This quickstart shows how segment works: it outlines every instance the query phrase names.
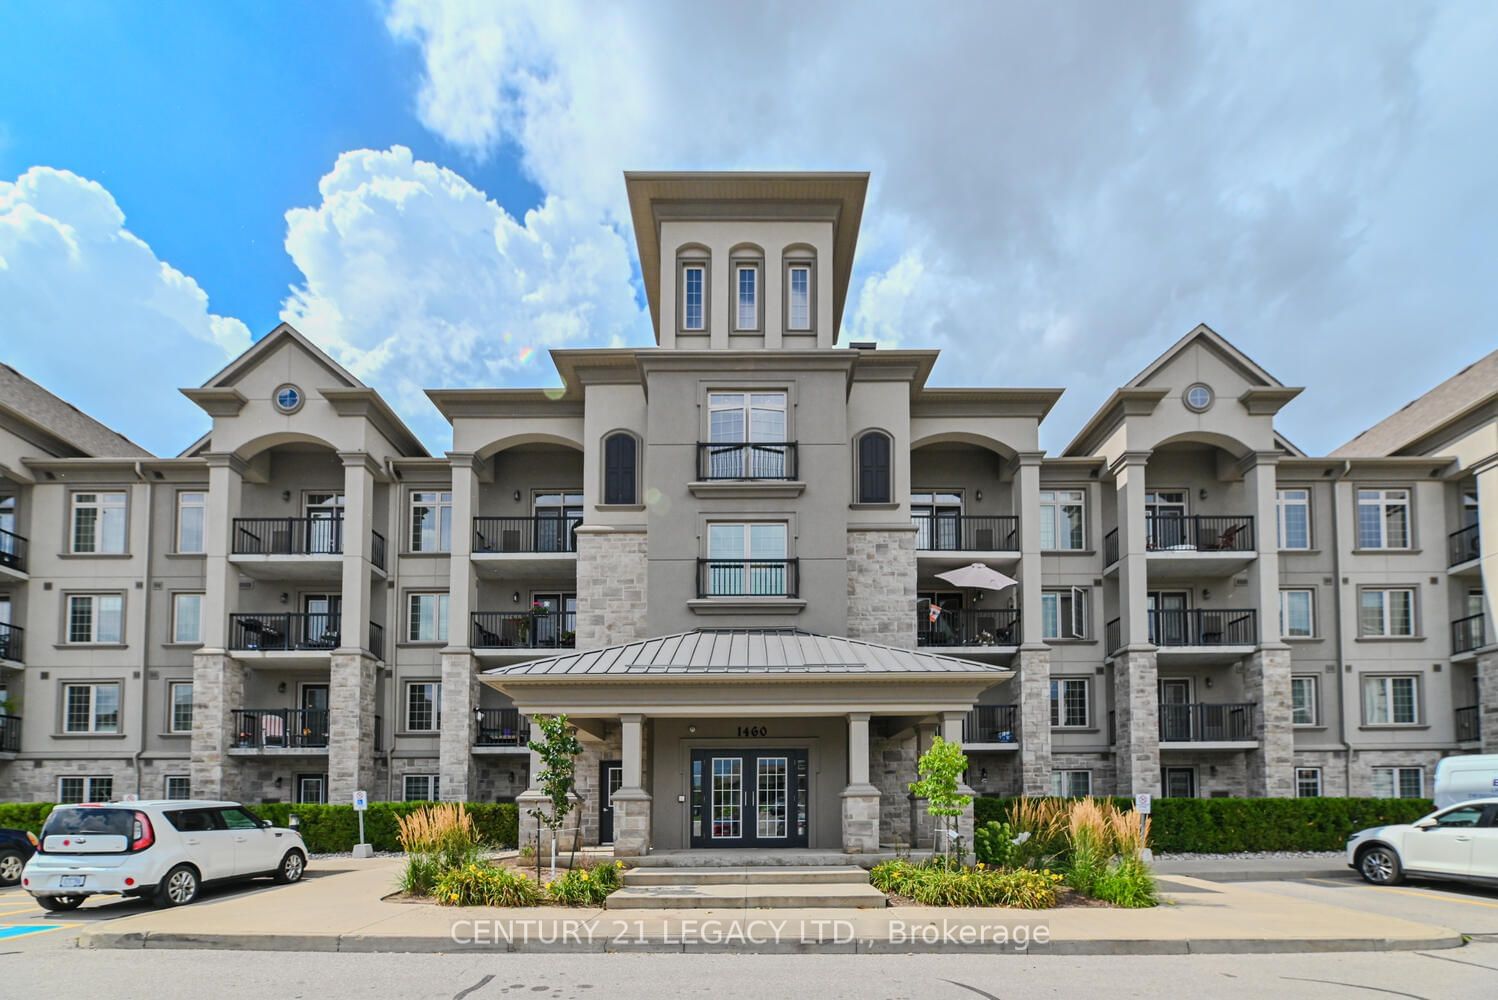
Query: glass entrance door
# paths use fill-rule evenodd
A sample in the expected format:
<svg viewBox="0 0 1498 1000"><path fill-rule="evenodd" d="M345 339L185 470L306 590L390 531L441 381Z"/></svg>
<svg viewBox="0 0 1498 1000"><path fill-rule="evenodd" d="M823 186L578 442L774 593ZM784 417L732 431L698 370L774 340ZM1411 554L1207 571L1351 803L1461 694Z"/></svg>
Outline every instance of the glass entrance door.
<svg viewBox="0 0 1498 1000"><path fill-rule="evenodd" d="M768 750L694 750L692 756L690 806L690 843L693 848L806 847L809 827L807 751L801 749Z"/></svg>
<svg viewBox="0 0 1498 1000"><path fill-rule="evenodd" d="M614 841L613 805L613 796L622 786L622 762L618 760L606 760L601 762L600 829L600 844L610 844Z"/></svg>
<svg viewBox="0 0 1498 1000"><path fill-rule="evenodd" d="M299 637L299 648L328 649L336 648L340 641L341 617L341 595L307 594L302 596L305 619L304 634Z"/></svg>
<svg viewBox="0 0 1498 1000"><path fill-rule="evenodd" d="M300 699L302 746L328 746L329 709L329 684L312 683L301 685Z"/></svg>

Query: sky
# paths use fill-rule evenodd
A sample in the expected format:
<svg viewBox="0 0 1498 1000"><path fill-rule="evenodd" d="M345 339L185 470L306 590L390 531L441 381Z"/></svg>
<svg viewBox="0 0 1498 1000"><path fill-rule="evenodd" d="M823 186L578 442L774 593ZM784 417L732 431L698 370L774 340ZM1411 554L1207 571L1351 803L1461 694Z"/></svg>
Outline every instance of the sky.
<svg viewBox="0 0 1498 1000"><path fill-rule="evenodd" d="M1497 346L1498 3L1095 2L790 3L336 0L316 3L0 1L0 359L158 454L175 454L201 436L209 420L176 390L199 384L284 319L385 395L434 453L447 449L451 432L421 391L429 387L556 384L547 349L653 344L621 179L625 169L870 170L872 178L840 339L943 349L931 384L1065 387L1041 440L1058 452L1111 392L1201 321L1213 327L1285 383L1308 389L1279 416L1280 430L1311 454L1329 450Z"/></svg>

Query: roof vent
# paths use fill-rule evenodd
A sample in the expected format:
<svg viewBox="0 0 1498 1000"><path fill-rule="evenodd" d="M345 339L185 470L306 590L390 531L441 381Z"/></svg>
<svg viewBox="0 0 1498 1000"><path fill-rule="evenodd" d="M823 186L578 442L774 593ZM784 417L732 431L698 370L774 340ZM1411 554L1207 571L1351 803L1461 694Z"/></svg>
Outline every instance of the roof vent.
<svg viewBox="0 0 1498 1000"><path fill-rule="evenodd" d="M877 342L855 341L849 343L848 347L855 350L872 351L877 349Z"/></svg>

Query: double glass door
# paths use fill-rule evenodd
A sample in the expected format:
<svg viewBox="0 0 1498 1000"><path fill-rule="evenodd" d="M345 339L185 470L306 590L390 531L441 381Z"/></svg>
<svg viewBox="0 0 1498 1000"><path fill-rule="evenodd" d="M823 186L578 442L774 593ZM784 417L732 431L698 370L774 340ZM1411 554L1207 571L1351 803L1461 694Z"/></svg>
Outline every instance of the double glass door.
<svg viewBox="0 0 1498 1000"><path fill-rule="evenodd" d="M806 847L809 828L808 761L805 749L776 749L772 750L693 750L691 764L690 841L693 848Z"/></svg>
<svg viewBox="0 0 1498 1000"><path fill-rule="evenodd" d="M1150 592L1147 596L1150 642L1156 645L1175 646L1194 644L1189 641L1189 616L1187 612L1189 604L1189 595L1185 592Z"/></svg>

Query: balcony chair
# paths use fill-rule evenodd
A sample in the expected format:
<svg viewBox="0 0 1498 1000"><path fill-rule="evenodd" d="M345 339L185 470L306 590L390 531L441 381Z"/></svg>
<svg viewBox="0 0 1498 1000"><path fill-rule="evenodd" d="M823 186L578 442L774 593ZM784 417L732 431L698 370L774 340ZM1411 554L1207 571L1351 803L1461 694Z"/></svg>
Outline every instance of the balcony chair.
<svg viewBox="0 0 1498 1000"><path fill-rule="evenodd" d="M261 740L260 745L264 747L279 747L283 748L287 746L286 735L286 720L279 714L266 713L260 717Z"/></svg>
<svg viewBox="0 0 1498 1000"><path fill-rule="evenodd" d="M1232 526L1223 531L1212 541L1202 546L1203 549L1213 551L1236 551L1238 547L1238 536L1245 530L1246 525L1240 523Z"/></svg>

